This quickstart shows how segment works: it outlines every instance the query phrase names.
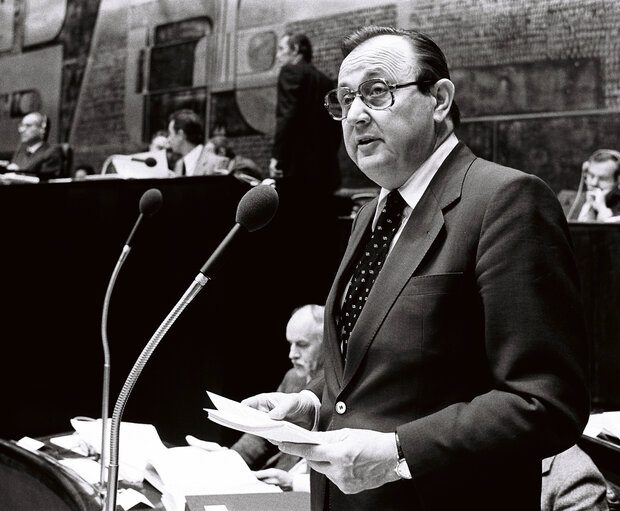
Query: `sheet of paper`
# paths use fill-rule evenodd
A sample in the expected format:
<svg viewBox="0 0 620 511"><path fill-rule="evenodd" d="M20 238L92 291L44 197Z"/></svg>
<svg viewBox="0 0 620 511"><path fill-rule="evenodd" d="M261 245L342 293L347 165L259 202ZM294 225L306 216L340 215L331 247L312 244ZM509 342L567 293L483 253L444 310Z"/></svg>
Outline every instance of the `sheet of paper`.
<svg viewBox="0 0 620 511"><path fill-rule="evenodd" d="M123 509L128 510L140 504L143 504L151 508L154 508L154 505L150 502L148 498L140 493L134 489L129 488L127 489L122 489L118 491L117 500L117 504L121 506Z"/></svg>
<svg viewBox="0 0 620 511"><path fill-rule="evenodd" d="M141 482L144 477L144 473L148 460L157 453L166 449L157 432L156 428L150 424L122 422L120 428L119 457L119 478L131 482ZM101 419L89 420L73 418L70 423L83 441L97 453L101 453L101 432L102 426ZM111 419L108 419L109 423L107 431L109 436L111 428Z"/></svg>
<svg viewBox="0 0 620 511"><path fill-rule="evenodd" d="M282 490L277 486L264 483L257 479L238 453L228 449L217 451L209 452L197 447L185 446L171 448L159 453L151 459L146 476L147 480L162 493L167 492L173 495L202 495L248 493L278 493Z"/></svg>
<svg viewBox="0 0 620 511"><path fill-rule="evenodd" d="M209 397L217 409L206 409L209 419L219 424L230 428L249 433L277 442L290 442L316 444L320 444L320 435L287 421L271 419L266 413L247 406L240 403L207 391Z"/></svg>
<svg viewBox="0 0 620 511"><path fill-rule="evenodd" d="M45 444L38 440L25 436L16 442L18 446L30 451L35 452L42 448Z"/></svg>

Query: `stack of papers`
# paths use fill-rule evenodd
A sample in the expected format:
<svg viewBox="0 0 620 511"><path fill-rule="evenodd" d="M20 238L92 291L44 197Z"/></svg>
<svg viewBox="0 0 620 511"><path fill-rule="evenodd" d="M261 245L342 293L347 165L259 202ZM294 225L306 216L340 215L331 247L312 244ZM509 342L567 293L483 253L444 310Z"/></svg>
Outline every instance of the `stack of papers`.
<svg viewBox="0 0 620 511"><path fill-rule="evenodd" d="M601 434L616 438L620 443L620 411L610 411L601 413L591 414L588 422L584 430L583 434L590 437L595 438Z"/></svg>
<svg viewBox="0 0 620 511"><path fill-rule="evenodd" d="M316 444L320 444L320 435L287 421L271 419L268 414L208 391L206 392L217 409L206 409L209 419L223 426L240 431L253 434L275 442L286 442Z"/></svg>

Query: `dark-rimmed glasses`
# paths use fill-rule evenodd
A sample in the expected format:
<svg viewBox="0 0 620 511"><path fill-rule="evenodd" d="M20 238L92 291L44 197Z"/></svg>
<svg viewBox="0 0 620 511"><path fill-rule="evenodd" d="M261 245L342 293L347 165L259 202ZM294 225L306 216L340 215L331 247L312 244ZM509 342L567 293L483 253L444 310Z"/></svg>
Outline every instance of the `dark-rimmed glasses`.
<svg viewBox="0 0 620 511"><path fill-rule="evenodd" d="M339 87L328 92L325 97L324 106L335 120L339 121L345 119L352 104L355 98L359 96L365 105L374 110L382 110L391 107L394 103L394 99L393 90L423 83L425 81L415 81L398 84L390 84L381 78L375 78L364 81L360 84L358 90L355 91L347 87Z"/></svg>

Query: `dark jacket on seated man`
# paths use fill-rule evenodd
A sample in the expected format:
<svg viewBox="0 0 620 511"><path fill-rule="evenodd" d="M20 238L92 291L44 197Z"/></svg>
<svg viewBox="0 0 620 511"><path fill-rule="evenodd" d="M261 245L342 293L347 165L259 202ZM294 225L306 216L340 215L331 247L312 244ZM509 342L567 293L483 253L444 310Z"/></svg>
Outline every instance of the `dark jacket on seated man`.
<svg viewBox="0 0 620 511"><path fill-rule="evenodd" d="M16 164L19 168L17 172L38 177L43 180L60 177L63 157L61 148L57 146L52 146L47 142L43 142L34 152L30 152L25 144L20 144L11 161Z"/></svg>

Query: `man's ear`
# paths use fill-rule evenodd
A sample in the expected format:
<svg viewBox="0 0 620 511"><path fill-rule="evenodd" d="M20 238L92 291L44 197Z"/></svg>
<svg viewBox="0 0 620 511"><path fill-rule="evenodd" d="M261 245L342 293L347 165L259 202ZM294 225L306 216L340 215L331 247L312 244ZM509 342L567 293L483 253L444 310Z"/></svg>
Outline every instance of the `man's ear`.
<svg viewBox="0 0 620 511"><path fill-rule="evenodd" d="M589 161L584 161L582 165L582 172L585 173L588 171L589 165Z"/></svg>
<svg viewBox="0 0 620 511"><path fill-rule="evenodd" d="M444 78L437 81L431 88L431 92L436 101L433 115L435 122L439 123L445 120L448 115L454 98L455 88L454 84L448 79Z"/></svg>

